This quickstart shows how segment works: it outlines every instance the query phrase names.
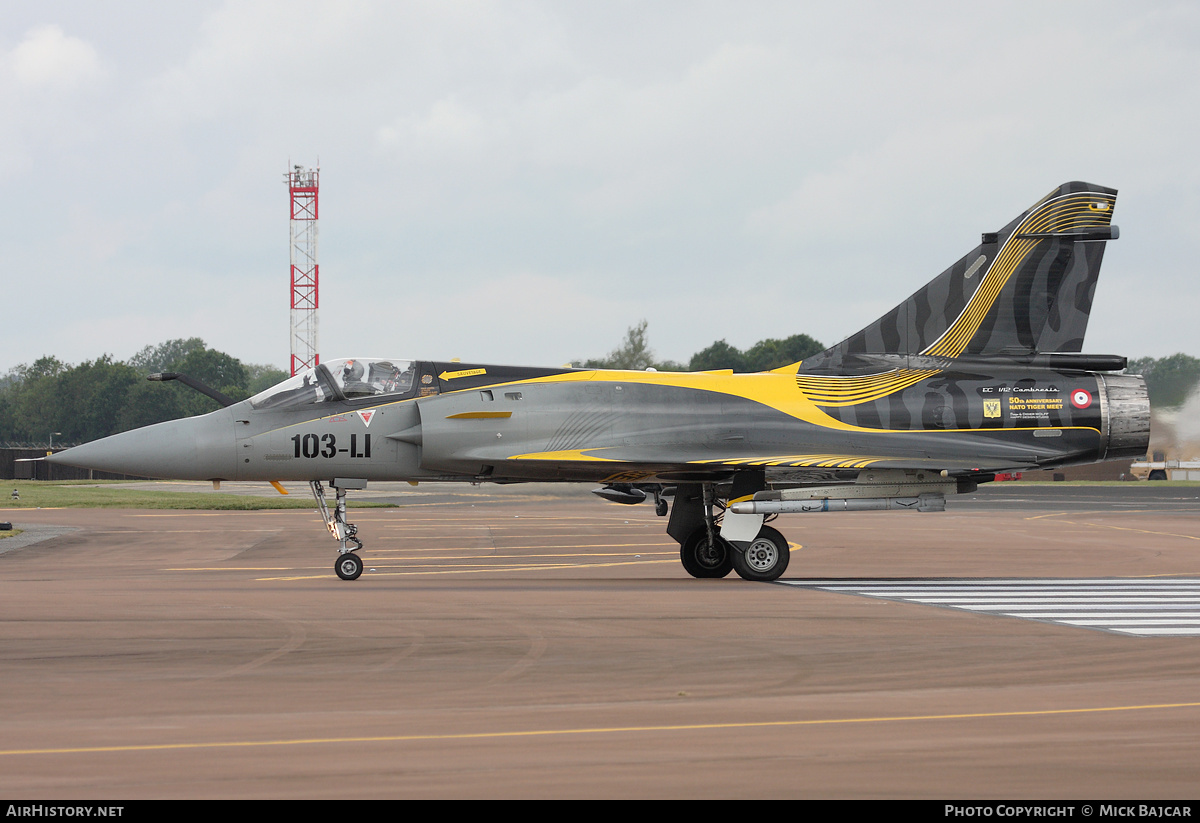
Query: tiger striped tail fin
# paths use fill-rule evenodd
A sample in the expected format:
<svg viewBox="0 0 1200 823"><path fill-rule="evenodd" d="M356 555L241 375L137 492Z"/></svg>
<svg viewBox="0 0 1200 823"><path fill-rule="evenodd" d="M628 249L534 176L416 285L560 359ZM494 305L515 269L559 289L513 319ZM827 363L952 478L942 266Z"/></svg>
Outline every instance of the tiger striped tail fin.
<svg viewBox="0 0 1200 823"><path fill-rule="evenodd" d="M879 359L870 355L920 355L942 358L981 356L1021 357L1043 352L1081 352L1094 292L1107 240L1118 238L1118 229L1111 224L1117 190L1081 182L1060 185L998 232L984 232L981 244L878 320L824 352L804 360L800 372L838 372Z"/></svg>

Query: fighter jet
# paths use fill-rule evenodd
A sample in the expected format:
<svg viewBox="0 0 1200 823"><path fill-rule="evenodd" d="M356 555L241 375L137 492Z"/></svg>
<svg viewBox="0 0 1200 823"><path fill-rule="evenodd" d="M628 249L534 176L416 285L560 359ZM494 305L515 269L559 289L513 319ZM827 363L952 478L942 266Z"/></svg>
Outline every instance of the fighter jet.
<svg viewBox="0 0 1200 823"><path fill-rule="evenodd" d="M240 403L212 392L226 407L209 414L145 427L65 450L47 461L107 471L172 479L307 481L339 550L334 570L342 580L358 579L364 569L356 526L346 521L346 495L373 481L592 482L600 496L626 504L653 500L687 572L697 578L777 579L789 565L789 542L769 522L782 514L880 510L943 511L947 495L969 492L1003 472L1043 469L1144 455L1148 444L1150 407L1143 378L1124 374L1125 357L1081 352L1105 244L1119 235L1112 221L1116 190L1076 181L1058 187L999 231L985 232L978 246L878 320L820 354L771 372L744 374L721 371L691 373L524 367L386 358L338 359L324 362Z"/></svg>

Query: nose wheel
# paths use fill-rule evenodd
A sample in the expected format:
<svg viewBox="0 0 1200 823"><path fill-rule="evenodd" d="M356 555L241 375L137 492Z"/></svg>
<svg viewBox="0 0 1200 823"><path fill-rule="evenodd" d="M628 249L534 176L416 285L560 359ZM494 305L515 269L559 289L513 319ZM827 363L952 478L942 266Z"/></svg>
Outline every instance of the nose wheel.
<svg viewBox="0 0 1200 823"><path fill-rule="evenodd" d="M357 579L362 573L364 568L364 564L362 559L358 555L351 551L341 555L335 563L335 572L340 579L349 581Z"/></svg>

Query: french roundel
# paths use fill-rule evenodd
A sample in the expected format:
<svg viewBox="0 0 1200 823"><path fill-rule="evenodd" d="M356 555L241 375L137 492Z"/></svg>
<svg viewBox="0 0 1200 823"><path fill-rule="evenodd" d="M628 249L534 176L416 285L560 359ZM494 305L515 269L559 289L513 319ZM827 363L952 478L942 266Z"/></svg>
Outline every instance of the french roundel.
<svg viewBox="0 0 1200 823"><path fill-rule="evenodd" d="M1077 389L1072 391L1071 396L1071 402L1074 407L1081 409L1088 408L1091 404L1093 399L1091 394L1087 391L1082 389Z"/></svg>

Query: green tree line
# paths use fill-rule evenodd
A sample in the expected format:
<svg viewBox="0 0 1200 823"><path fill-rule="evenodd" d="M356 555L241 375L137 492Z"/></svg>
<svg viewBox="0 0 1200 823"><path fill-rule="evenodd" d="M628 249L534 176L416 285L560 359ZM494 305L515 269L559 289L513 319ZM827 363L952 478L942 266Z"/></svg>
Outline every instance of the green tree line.
<svg viewBox="0 0 1200 823"><path fill-rule="evenodd" d="M180 372L196 378L236 400L244 399L288 377L287 371L268 365L246 364L223 352L208 348L201 338L171 340L143 349L127 361L117 361L109 354L73 366L47 355L30 364L19 364L0 380L0 442L44 445L50 441L77 444L153 423L211 412L220 406L213 400L176 382L148 382L145 376L157 372Z"/></svg>

